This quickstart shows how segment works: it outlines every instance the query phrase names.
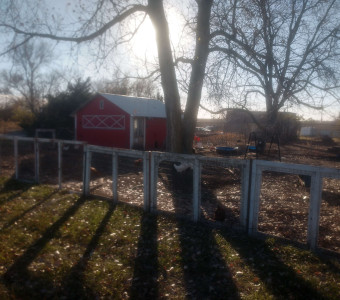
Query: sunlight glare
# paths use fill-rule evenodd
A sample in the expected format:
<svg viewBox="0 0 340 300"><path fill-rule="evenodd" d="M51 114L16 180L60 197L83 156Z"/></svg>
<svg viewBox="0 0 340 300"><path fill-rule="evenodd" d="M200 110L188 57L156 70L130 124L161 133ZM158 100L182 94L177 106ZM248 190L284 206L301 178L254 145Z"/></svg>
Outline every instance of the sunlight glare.
<svg viewBox="0 0 340 300"><path fill-rule="evenodd" d="M132 46L131 44L132 51L136 57L140 59L153 60L157 57L157 49L155 35L155 31L152 24L151 20L148 18L146 18L136 34L132 41Z"/></svg>
<svg viewBox="0 0 340 300"><path fill-rule="evenodd" d="M142 24L139 29L132 41L131 45L131 49L138 59L145 59L149 61L153 61L157 60L157 47L155 30L151 21L149 17L147 17ZM169 26L170 38L172 47L177 48L179 44L182 37L182 30L184 22L178 12L173 7L167 9L167 19Z"/></svg>

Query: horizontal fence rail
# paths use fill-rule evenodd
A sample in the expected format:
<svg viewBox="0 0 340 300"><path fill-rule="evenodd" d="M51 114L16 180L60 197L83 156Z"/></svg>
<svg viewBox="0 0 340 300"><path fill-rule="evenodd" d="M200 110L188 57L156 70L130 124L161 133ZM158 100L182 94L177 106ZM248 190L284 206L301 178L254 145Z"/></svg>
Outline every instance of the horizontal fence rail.
<svg viewBox="0 0 340 300"><path fill-rule="evenodd" d="M258 230L261 188L263 172L268 171L309 176L311 177L310 196L308 215L307 244L312 249L317 249L322 188L324 178L340 179L340 170L315 166L302 165L268 161L234 159L219 157L208 157L197 155L192 155L158 152L149 152L88 145L84 142L38 138L16 137L4 135L0 135L0 143L7 141L14 144L8 146L13 152L14 162L14 178L20 179L19 156L20 156L19 143L24 142L33 143L33 149L31 155L34 164L32 181L40 183L40 166L41 154L40 148L43 143L52 145L57 153L57 169L58 187L63 189L63 154L70 146L77 147L82 147L82 193L88 196L90 192L91 166L92 156L96 153L108 155L111 159L106 163L112 165L111 175L112 183L112 200L116 203L119 199L118 190L119 162L118 158L125 157L135 159L142 164L143 186L143 204L144 210L153 212L157 211L159 170L161 162L180 163L187 164L192 170L192 220L199 221L201 214L201 185L202 167L206 165L214 165L239 169L241 186L240 195L239 219L241 228L251 235L256 235ZM5 159L2 152L0 152L0 160Z"/></svg>

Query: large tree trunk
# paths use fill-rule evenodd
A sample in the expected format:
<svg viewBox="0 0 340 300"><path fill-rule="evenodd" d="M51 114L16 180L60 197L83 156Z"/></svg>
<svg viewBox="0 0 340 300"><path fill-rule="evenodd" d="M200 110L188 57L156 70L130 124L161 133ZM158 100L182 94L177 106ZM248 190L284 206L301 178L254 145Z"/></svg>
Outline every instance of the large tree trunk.
<svg viewBox="0 0 340 300"><path fill-rule="evenodd" d="M200 101L207 60L209 53L210 27L210 17L213 0L202 0L198 1L197 0L198 6L197 26L195 56L192 65L192 69L189 86L188 96L185 110L183 124L183 152L188 153L192 153L192 145L197 119L197 117Z"/></svg>
<svg viewBox="0 0 340 300"><path fill-rule="evenodd" d="M274 128L277 122L278 112L279 108L277 103L278 103L277 99L274 99L271 95L267 95L266 98L266 126Z"/></svg>
<svg viewBox="0 0 340 300"><path fill-rule="evenodd" d="M161 77L161 82L163 90L167 116L167 151L174 152L182 152L182 129L180 99L175 70L170 43L168 23L166 19L162 0L148 0L149 15L156 31L156 36L159 62Z"/></svg>

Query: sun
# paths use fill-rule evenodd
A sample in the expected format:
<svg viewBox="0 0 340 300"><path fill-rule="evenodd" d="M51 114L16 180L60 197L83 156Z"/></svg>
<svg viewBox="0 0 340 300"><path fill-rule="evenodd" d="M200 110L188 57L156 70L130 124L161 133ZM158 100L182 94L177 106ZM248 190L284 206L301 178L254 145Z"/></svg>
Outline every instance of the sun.
<svg viewBox="0 0 340 300"><path fill-rule="evenodd" d="M149 17L147 15L143 22L139 27L138 30L132 40L131 48L133 53L140 59L155 60L157 59L157 51L156 34L155 29ZM169 28L170 38L171 44L174 49L180 44L180 40L182 35L183 21L178 14L174 9L167 9L167 19Z"/></svg>
<svg viewBox="0 0 340 300"><path fill-rule="evenodd" d="M157 51L156 36L154 28L152 23L149 17L146 17L142 24L139 27L135 35L131 41L131 49L133 53L136 57L140 59L153 60L157 57Z"/></svg>

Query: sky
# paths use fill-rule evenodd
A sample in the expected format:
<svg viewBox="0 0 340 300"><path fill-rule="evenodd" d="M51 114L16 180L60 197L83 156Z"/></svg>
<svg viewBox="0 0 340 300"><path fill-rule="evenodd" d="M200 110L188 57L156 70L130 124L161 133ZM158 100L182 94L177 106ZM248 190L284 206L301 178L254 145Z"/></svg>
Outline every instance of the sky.
<svg viewBox="0 0 340 300"><path fill-rule="evenodd" d="M157 51L155 41L155 33L149 18L144 23L130 45L122 46L112 54L105 63L97 60L93 53L93 49L91 50L86 46L82 46L78 47L67 42L60 42L54 45L54 52L56 57L51 65L51 68L62 69L65 75L71 77L80 77L85 78L90 77L92 81L103 79L111 78L116 69L119 68L127 75L134 74L137 66L139 70L143 69L142 61L146 56L157 63ZM294 112L306 119L310 118L321 121L331 120L335 117L339 117L340 108L340 104L332 104L332 106L327 108L322 112L309 109L303 107L286 109L287 111ZM66 21L76 22L77 20L73 12L76 1L67 0L51 1L46 0L48 7L50 13L61 12ZM168 16L170 26L170 33L172 37L172 43L175 47L179 42L179 38L181 35L181 23L184 22L179 16L174 8L173 8ZM0 59L0 70L5 69L10 67L7 57L4 57ZM200 109L198 117L203 118L216 117ZM257 104L252 107L253 110L265 110L264 104ZM203 89L203 99L207 96ZM182 95L183 100L186 95ZM215 107L210 107L213 111ZM203 102L204 106L208 104Z"/></svg>

